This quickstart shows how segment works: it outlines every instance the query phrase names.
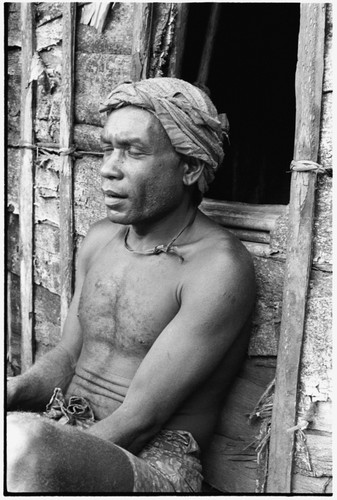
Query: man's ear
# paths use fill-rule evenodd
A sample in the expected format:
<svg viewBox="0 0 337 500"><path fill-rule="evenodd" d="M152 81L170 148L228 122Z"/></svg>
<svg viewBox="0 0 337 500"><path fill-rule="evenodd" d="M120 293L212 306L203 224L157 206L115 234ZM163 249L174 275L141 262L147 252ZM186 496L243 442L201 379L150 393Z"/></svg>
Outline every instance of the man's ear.
<svg viewBox="0 0 337 500"><path fill-rule="evenodd" d="M196 159L193 158L192 160L188 162L184 161L183 170L183 181L186 186L189 186L195 184L199 179L203 171L204 167L204 163L202 160Z"/></svg>

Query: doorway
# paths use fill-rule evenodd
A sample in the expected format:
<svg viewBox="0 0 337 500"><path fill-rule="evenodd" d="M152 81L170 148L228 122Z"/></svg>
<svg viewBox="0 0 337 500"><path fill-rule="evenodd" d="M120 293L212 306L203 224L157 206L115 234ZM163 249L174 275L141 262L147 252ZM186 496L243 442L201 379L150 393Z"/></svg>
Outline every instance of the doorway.
<svg viewBox="0 0 337 500"><path fill-rule="evenodd" d="M300 15L300 4L288 3L275 4L221 3L219 17L208 78L206 84L219 113L226 112L230 125L230 147L226 147L226 154L223 164L218 173L206 196L213 199L263 204L289 204L290 182L289 166L293 156L295 125L295 76ZM192 83L196 82L207 29L207 20L211 17L212 3L190 3L181 77Z"/></svg>

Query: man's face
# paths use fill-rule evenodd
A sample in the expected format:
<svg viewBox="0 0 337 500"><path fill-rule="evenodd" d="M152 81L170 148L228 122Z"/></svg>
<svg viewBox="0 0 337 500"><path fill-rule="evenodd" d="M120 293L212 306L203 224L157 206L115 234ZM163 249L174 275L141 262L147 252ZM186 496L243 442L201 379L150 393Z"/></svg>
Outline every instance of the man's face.
<svg viewBox="0 0 337 500"><path fill-rule="evenodd" d="M101 168L102 186L109 219L114 222L125 224L135 224L151 222L159 219L180 205L185 193L183 179L183 162L173 148L165 131L156 117L147 111L136 107L129 106L114 111L109 115L102 134L102 145L104 152L103 164Z"/></svg>

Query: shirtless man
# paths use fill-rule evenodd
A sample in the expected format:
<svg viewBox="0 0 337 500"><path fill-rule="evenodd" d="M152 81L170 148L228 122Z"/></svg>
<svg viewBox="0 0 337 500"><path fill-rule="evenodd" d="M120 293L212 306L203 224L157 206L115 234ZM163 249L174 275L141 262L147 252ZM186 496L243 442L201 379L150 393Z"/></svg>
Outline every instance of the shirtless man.
<svg viewBox="0 0 337 500"><path fill-rule="evenodd" d="M221 132L215 109L205 94L182 80L161 78L121 85L111 93L103 109L109 111L102 135L104 155L101 173L107 217L92 226L81 248L77 268L76 288L60 343L23 375L10 379L8 385L8 409L26 411L9 413L8 421L7 489L11 492L181 492L200 491L202 479L199 453L209 443L226 389L236 373L247 348L249 319L254 301L254 273L250 256L239 240L201 213L197 207L203 193L222 159ZM67 402L71 396L85 397L94 412L95 423L85 430L53 421L32 412L43 411L56 387L63 391Z"/></svg>

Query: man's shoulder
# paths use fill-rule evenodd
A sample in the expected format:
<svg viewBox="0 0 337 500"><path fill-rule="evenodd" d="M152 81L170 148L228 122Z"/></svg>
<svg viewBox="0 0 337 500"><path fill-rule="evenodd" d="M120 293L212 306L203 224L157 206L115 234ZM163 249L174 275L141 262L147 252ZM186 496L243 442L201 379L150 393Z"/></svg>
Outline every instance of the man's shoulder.
<svg viewBox="0 0 337 500"><path fill-rule="evenodd" d="M81 246L80 253L80 258L88 262L94 255L108 244L121 228L122 226L118 224L111 222L107 217L96 222L91 225L85 238Z"/></svg>
<svg viewBox="0 0 337 500"><path fill-rule="evenodd" d="M207 269L212 268L216 270L220 270L229 266L233 267L242 271L249 270L253 267L253 261L250 253L238 238L228 230L206 217L202 219L203 227L200 234L202 234L198 246L198 252L196 252L195 259Z"/></svg>
<svg viewBox="0 0 337 500"><path fill-rule="evenodd" d="M229 289L247 287L254 294L255 282L254 266L251 254L237 237L223 227L207 218L202 220L201 237L197 243L191 264L190 272L185 276L193 289L209 285L214 287L215 293L224 293Z"/></svg>

